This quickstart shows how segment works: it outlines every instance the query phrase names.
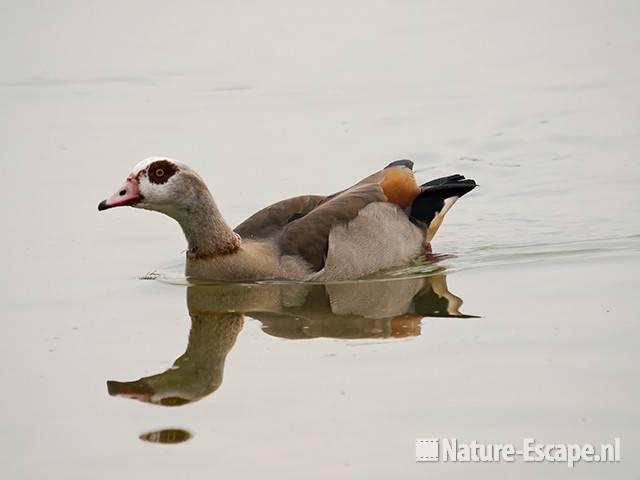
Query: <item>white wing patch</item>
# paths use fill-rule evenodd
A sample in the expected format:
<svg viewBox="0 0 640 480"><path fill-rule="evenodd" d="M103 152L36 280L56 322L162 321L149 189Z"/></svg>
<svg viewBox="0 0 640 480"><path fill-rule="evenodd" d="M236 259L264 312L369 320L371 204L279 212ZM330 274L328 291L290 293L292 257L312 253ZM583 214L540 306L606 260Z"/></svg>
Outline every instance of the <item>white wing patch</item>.
<svg viewBox="0 0 640 480"><path fill-rule="evenodd" d="M459 198L459 196L454 196L444 199L444 205L441 212L436 212L433 220L432 220L427 229L426 238L426 242L431 242L437 231L442 223L443 219L446 214Z"/></svg>

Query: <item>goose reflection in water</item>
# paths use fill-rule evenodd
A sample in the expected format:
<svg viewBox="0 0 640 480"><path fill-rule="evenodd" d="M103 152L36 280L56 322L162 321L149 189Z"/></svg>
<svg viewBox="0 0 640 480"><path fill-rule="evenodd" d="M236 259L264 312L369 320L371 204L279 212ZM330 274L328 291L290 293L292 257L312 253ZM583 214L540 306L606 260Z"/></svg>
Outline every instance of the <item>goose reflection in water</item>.
<svg viewBox="0 0 640 480"><path fill-rule="evenodd" d="M129 382L107 381L109 395L135 399L145 402L168 406L177 406L196 401L216 391L222 383L225 360L243 326L244 314L260 321L264 332L273 336L297 340L323 337L342 339L380 339L418 336L421 332L420 320L425 317L472 317L459 312L463 300L448 291L445 274L427 277L380 281L327 284L258 284L190 285L187 289L187 304L192 323L186 351L164 372Z"/></svg>

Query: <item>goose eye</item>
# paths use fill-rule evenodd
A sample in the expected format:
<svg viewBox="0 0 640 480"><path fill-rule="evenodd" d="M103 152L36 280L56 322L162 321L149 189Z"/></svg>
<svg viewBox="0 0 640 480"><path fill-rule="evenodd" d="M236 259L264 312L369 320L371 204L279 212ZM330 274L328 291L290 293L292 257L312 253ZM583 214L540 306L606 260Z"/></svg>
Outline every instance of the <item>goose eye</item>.
<svg viewBox="0 0 640 480"><path fill-rule="evenodd" d="M148 175L150 183L159 184L163 184L167 182L178 170L176 166L167 160L160 160L155 162L148 167Z"/></svg>

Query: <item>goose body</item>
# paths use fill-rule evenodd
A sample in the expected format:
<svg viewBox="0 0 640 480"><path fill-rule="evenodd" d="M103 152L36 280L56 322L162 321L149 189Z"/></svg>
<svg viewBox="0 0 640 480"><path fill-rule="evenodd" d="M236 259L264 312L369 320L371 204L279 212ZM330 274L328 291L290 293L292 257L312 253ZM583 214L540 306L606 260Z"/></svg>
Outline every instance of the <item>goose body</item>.
<svg viewBox="0 0 640 480"><path fill-rule="evenodd" d="M458 198L474 188L476 183L459 175L440 178L422 185L417 185L412 171L413 162L406 160L392 162L383 169L363 179L351 187L332 195L304 195L280 201L259 211L233 229L226 224L203 180L188 165L166 158L150 158L136 165L123 186L113 195L99 204L99 210L125 205L157 211L174 218L181 226L188 242L185 268L187 276L203 279L227 281L246 281L272 279L285 279L305 281L333 281L359 278L380 270L404 264L430 249L430 243L448 210Z"/></svg>

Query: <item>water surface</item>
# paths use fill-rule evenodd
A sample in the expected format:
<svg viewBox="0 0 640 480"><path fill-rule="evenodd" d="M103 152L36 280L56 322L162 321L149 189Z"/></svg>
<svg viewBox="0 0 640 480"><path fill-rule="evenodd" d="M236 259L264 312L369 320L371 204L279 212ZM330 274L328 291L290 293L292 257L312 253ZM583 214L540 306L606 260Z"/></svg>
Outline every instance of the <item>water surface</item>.
<svg viewBox="0 0 640 480"><path fill-rule="evenodd" d="M255 477L356 478L493 477L516 473L520 478L636 478L640 469L635 453L640 446L637 270L640 263L640 130L639 5L635 1L324 3L315 7L290 1L274 5L120 3L90 4L73 1L53 7L27 1L1 7L3 69L0 84L4 180L0 195L4 221L0 304L5 325L0 416L3 475L9 478L112 478L125 472L137 478ZM481 184L454 207L434 241L437 263L420 261L361 282L309 286L285 283L249 285L190 284L181 273L184 243L177 225L164 217L126 208L98 214L95 205L121 183L133 164L150 155L168 155L188 163L205 178L228 222L234 226L263 205L300 193L333 193L398 158L413 158L421 180L460 172ZM534 437L547 442L602 443L622 438L623 462L613 465L477 465L415 464L414 438L439 436L503 443Z"/></svg>

